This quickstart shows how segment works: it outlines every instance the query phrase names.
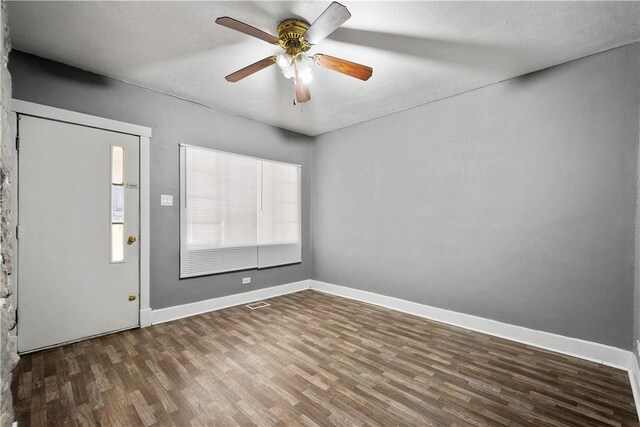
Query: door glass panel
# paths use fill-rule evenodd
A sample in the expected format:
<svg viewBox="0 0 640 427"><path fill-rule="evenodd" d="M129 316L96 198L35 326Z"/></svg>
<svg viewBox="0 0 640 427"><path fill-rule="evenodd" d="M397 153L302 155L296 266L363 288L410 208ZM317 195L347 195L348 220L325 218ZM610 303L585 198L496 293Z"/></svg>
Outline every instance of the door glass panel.
<svg viewBox="0 0 640 427"><path fill-rule="evenodd" d="M123 223L124 216L124 193L122 185L118 185L112 184L112 223Z"/></svg>
<svg viewBox="0 0 640 427"><path fill-rule="evenodd" d="M112 146L111 157L111 229L111 262L124 262L124 165L124 147Z"/></svg>
<svg viewBox="0 0 640 427"><path fill-rule="evenodd" d="M124 224L112 224L111 229L112 242L111 243L111 262L120 262L124 261Z"/></svg>
<svg viewBox="0 0 640 427"><path fill-rule="evenodd" d="M123 184L124 180L124 151L123 147L113 146L112 149L112 177L111 182L114 184Z"/></svg>

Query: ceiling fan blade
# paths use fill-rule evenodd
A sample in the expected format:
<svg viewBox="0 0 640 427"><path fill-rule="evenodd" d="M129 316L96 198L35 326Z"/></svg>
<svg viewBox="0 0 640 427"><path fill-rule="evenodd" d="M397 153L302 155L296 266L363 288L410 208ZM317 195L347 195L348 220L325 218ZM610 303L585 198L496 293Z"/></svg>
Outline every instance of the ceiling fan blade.
<svg viewBox="0 0 640 427"><path fill-rule="evenodd" d="M214 21L218 24L260 39L272 44L277 44L279 40L278 38L268 33L254 27L232 18L226 16L224 17L219 17Z"/></svg>
<svg viewBox="0 0 640 427"><path fill-rule="evenodd" d="M364 81L368 80L372 76L373 70L371 67L323 54L317 54L312 57L316 63L321 66Z"/></svg>
<svg viewBox="0 0 640 427"><path fill-rule="evenodd" d="M308 88L304 83L301 78L300 79L297 70L294 81L294 84L296 100L299 103L303 103L307 102L311 99L310 92Z"/></svg>
<svg viewBox="0 0 640 427"><path fill-rule="evenodd" d="M269 66L275 64L276 56L270 56L254 63L237 71L226 76L225 79L230 82L236 82Z"/></svg>
<svg viewBox="0 0 640 427"><path fill-rule="evenodd" d="M346 7L339 3L334 1L324 11L305 32L304 37L310 44L314 45L318 43L334 31L347 20L352 16Z"/></svg>

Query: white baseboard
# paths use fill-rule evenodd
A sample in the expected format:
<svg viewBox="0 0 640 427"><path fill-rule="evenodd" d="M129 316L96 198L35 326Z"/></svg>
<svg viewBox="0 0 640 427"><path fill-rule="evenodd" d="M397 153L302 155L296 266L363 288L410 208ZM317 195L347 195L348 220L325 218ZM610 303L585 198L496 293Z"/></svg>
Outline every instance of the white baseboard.
<svg viewBox="0 0 640 427"><path fill-rule="evenodd" d="M467 314L452 311L378 294L314 280L305 280L297 282L181 305L152 310L140 310L140 326L145 326L150 318L152 325L243 304L296 292L310 288L315 290L381 306L402 312L468 329L595 362L630 371L638 361L631 351L579 339L513 325ZM640 370L638 370L638 389L640 393Z"/></svg>
<svg viewBox="0 0 640 427"><path fill-rule="evenodd" d="M626 370L631 370L633 355L630 351L592 342L513 325L475 316L434 307L374 293L318 281L311 279L311 289L381 306L414 315L484 333L541 348Z"/></svg>
<svg viewBox="0 0 640 427"><path fill-rule="evenodd" d="M264 299L283 295L296 292L310 288L310 279L301 281L232 295L181 305L158 309L151 310L152 325L217 310L234 306L245 304ZM141 313L141 327L142 325L142 311Z"/></svg>

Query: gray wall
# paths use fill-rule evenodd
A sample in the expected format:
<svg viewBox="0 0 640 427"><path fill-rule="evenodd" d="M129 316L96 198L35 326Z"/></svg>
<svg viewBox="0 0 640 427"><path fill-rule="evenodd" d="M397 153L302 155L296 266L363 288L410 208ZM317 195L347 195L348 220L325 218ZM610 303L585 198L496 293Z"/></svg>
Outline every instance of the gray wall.
<svg viewBox="0 0 640 427"><path fill-rule="evenodd" d="M15 98L153 127L151 158L152 204L151 302L154 309L311 278L542 330L630 349L633 335L635 190L638 141L638 43L406 111L311 139L16 51L10 61ZM303 264L279 268L178 280L178 209L158 206L160 193L178 195L178 142L303 164ZM239 278L251 274L253 285L243 288ZM313 206L313 224L309 223L311 202ZM312 167L314 192L310 201Z"/></svg>
<svg viewBox="0 0 640 427"><path fill-rule="evenodd" d="M629 349L632 343L634 287L634 248L639 102L638 44L633 44L321 136L314 143L313 224L313 279L401 298L513 324Z"/></svg>
<svg viewBox="0 0 640 427"><path fill-rule="evenodd" d="M637 169L636 198L636 219L635 242L635 277L634 300L633 334L633 346L634 356L638 359L640 355L640 349L638 345L640 341L640 193L640 162L639 160ZM640 160L640 140L639 142L638 151ZM637 120L640 124L640 115Z"/></svg>
<svg viewBox="0 0 640 427"><path fill-rule="evenodd" d="M157 309L306 279L310 278L310 194L312 145L309 138L243 118L219 112L199 105L23 53L14 51L10 57L9 67L13 77L13 94L14 98L151 127L153 132L151 154L151 307ZM302 264L266 269L179 280L179 208L177 203L179 186L178 169L178 143L186 143L303 165L302 209L303 227ZM160 194L173 194L174 207L160 207ZM252 285L241 285L241 277L252 277Z"/></svg>

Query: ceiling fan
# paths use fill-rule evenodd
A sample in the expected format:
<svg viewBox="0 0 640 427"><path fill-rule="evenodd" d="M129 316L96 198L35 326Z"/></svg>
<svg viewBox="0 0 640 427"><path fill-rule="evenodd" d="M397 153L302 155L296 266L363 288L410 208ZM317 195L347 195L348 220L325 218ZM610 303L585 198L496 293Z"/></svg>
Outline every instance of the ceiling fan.
<svg viewBox="0 0 640 427"><path fill-rule="evenodd" d="M370 67L320 53L310 56L305 53L325 38L352 16L346 7L334 1L324 11L311 25L304 20L292 18L281 21L277 27L277 37L254 27L229 17L220 17L216 19L216 23L281 47L286 53L269 56L226 76L225 79L230 82L236 82L274 64L278 66L287 79L294 78L295 100L299 103L308 102L311 98L307 85L311 80L311 65L314 61L318 65L364 81L369 80L374 70Z"/></svg>

